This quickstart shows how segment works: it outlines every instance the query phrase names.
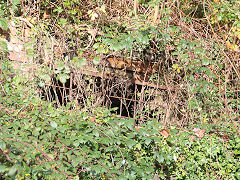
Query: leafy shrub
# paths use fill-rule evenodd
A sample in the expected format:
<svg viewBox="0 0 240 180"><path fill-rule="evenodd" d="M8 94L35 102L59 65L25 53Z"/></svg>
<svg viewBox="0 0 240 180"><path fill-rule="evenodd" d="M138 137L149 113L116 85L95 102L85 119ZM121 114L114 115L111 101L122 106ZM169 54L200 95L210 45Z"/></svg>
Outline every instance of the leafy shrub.
<svg viewBox="0 0 240 180"><path fill-rule="evenodd" d="M235 93L238 87L238 74L232 68L231 63L221 60L226 58L225 52L229 46L236 54L237 49L239 25L236 13L237 1L223 3L215 2L219 6L214 6L210 21L214 24L213 28L217 32L218 25L231 25L229 42L226 47L218 43L219 39L212 39L208 40L202 36L196 37L183 30L189 22L194 24L193 18L184 17L180 19L183 26L174 24L172 16L175 9L161 7L161 23L157 26L151 26L147 23L148 15L142 15L126 24L110 25L114 23L106 18L105 6L93 0L89 10L78 6L79 0L71 1L66 0L58 7L54 6L50 8L50 14L46 11L53 1L41 1L40 7L41 22L33 28L36 34L41 30L41 37L53 30L56 38L68 43L68 49L81 56L73 58L72 62L81 67L86 63L87 58L82 56L84 50L89 51L96 50L96 54L107 54L114 52L123 54L135 50L141 52L146 48L151 48L151 43L155 43L157 53L165 52L164 66L169 66L167 71L161 72L169 79L170 83L177 84L181 87L184 95L180 97L188 106L182 108L181 112L189 112L191 120L201 122L183 129L172 126L165 129L155 118L136 127L135 119L123 119L109 112L113 111L103 108L77 110L75 103L70 103L63 107L55 108L53 103L44 102L35 90L35 84L29 80L23 73L13 73L9 68L9 62L5 59L1 59L0 118L0 177L7 179L54 179L58 178L89 179L152 179L155 174L163 179L171 178L182 179L240 179L239 125L233 126L235 121L227 122L239 116L239 95ZM57 62L54 70L44 66L44 72L39 73L38 85L44 86L43 81L50 82L51 78L48 72L53 71L61 82L65 83L69 77L70 70L67 57L63 62L56 58ZM184 13L193 15L192 7L196 7L196 18L206 17L203 4L197 4L194 0L187 3L180 1L180 7L185 8ZM8 6L1 6L0 13L5 17L0 19L0 28L7 30L7 21L6 16L11 8L16 8L18 3ZM93 33L94 28L99 29L104 33L103 38ZM100 60L99 56L92 61L96 66ZM6 43L0 48L6 52ZM217 125L206 125L214 121ZM231 12L226 4L233 8ZM126 27L130 25L134 25L132 29ZM228 75L232 71L230 82ZM89 35L93 36L89 43ZM179 81L172 82L177 77ZM210 8L206 13L212 12ZM206 7L212 7L210 3ZM143 5L148 7L147 2ZM222 124L223 118L226 122ZM203 24L207 22L203 20Z"/></svg>
<svg viewBox="0 0 240 180"><path fill-rule="evenodd" d="M88 110L77 111L73 110L69 110L70 106L56 109L50 104L43 101L30 89L25 89L29 86L26 78L17 76L13 77L6 76L0 80L3 82L1 92L2 96L0 102L1 111L0 118L1 130L0 135L0 158L1 162L0 171L1 176L8 179L13 178L28 178L32 179L61 178L88 179L94 177L98 179L104 178L125 179L152 179L155 173L162 178L174 177L178 179L208 178L213 179L217 178L228 179L238 178L240 173L239 160L239 136L237 133L237 127L228 127L224 129L220 126L198 126L199 130L207 129L205 135L198 134L191 128L183 131L171 126L169 130L162 130L162 125L155 120L149 121L143 124L139 127L135 126L135 120L119 118L110 113L110 110L103 108L98 108L91 112Z"/></svg>

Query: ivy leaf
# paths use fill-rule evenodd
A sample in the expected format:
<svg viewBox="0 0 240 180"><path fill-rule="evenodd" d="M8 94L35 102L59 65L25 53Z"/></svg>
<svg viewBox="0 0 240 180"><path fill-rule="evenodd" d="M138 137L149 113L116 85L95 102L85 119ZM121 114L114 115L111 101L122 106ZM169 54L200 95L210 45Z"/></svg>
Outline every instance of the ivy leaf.
<svg viewBox="0 0 240 180"><path fill-rule="evenodd" d="M151 143L152 140L150 138L146 138L145 143L147 146Z"/></svg>
<svg viewBox="0 0 240 180"><path fill-rule="evenodd" d="M57 69L60 73L65 67L65 63L62 61L58 61L56 65L57 67Z"/></svg>
<svg viewBox="0 0 240 180"><path fill-rule="evenodd" d="M205 65L209 65L210 63L210 59L206 58L203 58L202 60L202 64Z"/></svg>
<svg viewBox="0 0 240 180"><path fill-rule="evenodd" d="M0 148L3 152L6 148L6 143L2 141L1 143L0 141Z"/></svg>
<svg viewBox="0 0 240 180"><path fill-rule="evenodd" d="M177 162L177 158L178 159L176 154L174 154L173 157L174 161Z"/></svg>
<svg viewBox="0 0 240 180"><path fill-rule="evenodd" d="M121 46L120 43L115 43L112 45L112 49L117 52L121 50Z"/></svg>
<svg viewBox="0 0 240 180"><path fill-rule="evenodd" d="M57 76L61 83L65 84L68 78L69 80L70 76L69 75L64 73L65 74L58 74L58 76Z"/></svg>
<svg viewBox="0 0 240 180"><path fill-rule="evenodd" d="M54 12L59 12L60 13L64 10L60 7L56 8L52 11Z"/></svg>
<svg viewBox="0 0 240 180"><path fill-rule="evenodd" d="M82 162L77 159L72 159L72 163L71 163L73 167L75 167L80 163L78 162Z"/></svg>
<svg viewBox="0 0 240 180"><path fill-rule="evenodd" d="M0 173L7 171L6 170L6 166L2 165L0 165Z"/></svg>
<svg viewBox="0 0 240 180"><path fill-rule="evenodd" d="M38 56L38 54L32 49L28 49L26 50L27 52L26 57L33 58Z"/></svg>
<svg viewBox="0 0 240 180"><path fill-rule="evenodd" d="M54 159L54 155L52 154L47 154L49 158L50 157L52 159Z"/></svg>
<svg viewBox="0 0 240 180"><path fill-rule="evenodd" d="M44 87L45 85L45 84L42 80L38 83L39 87Z"/></svg>
<svg viewBox="0 0 240 180"><path fill-rule="evenodd" d="M14 176L18 169L16 165L14 166L12 166L8 173L9 176Z"/></svg>
<svg viewBox="0 0 240 180"><path fill-rule="evenodd" d="M98 130L93 130L93 132L92 132L94 136L99 137L99 133Z"/></svg>
<svg viewBox="0 0 240 180"><path fill-rule="evenodd" d="M93 63L94 65L98 65L100 62L100 56L96 56L95 58L94 56Z"/></svg>
<svg viewBox="0 0 240 180"><path fill-rule="evenodd" d="M139 33L136 38L136 39L138 43L142 43L143 35L140 33Z"/></svg>
<svg viewBox="0 0 240 180"><path fill-rule="evenodd" d="M149 40L148 36L143 36L142 41L143 44L147 44L149 41Z"/></svg>
<svg viewBox="0 0 240 180"><path fill-rule="evenodd" d="M8 29L8 24L6 23L8 23L7 19L3 18L0 18L0 28L1 28L5 31L9 30Z"/></svg>
<svg viewBox="0 0 240 180"><path fill-rule="evenodd" d="M83 57L79 59L78 57L74 57L71 62L74 63L75 67L77 68L81 68L87 64L87 62L85 61L87 61L85 57Z"/></svg>
<svg viewBox="0 0 240 180"><path fill-rule="evenodd" d="M177 69L179 67L178 64L176 64L172 65L173 70L174 69Z"/></svg>
<svg viewBox="0 0 240 180"><path fill-rule="evenodd" d="M132 148L132 145L133 147L136 143L134 140L130 139L126 141L126 144L128 148Z"/></svg>
<svg viewBox="0 0 240 180"><path fill-rule="evenodd" d="M97 54L105 53L106 50L101 46L102 47L98 47L96 51Z"/></svg>
<svg viewBox="0 0 240 180"><path fill-rule="evenodd" d="M20 4L20 0L12 0L12 4L15 6L19 5Z"/></svg>
<svg viewBox="0 0 240 180"><path fill-rule="evenodd" d="M160 164L164 162L164 157L161 153L158 158L158 161Z"/></svg>
<svg viewBox="0 0 240 180"><path fill-rule="evenodd" d="M51 81L51 77L47 74L43 74L39 76L41 77L40 78L46 81L46 82L50 82Z"/></svg>
<svg viewBox="0 0 240 180"><path fill-rule="evenodd" d="M57 128L58 126L58 125L55 121L51 121L50 125L54 128Z"/></svg>
<svg viewBox="0 0 240 180"><path fill-rule="evenodd" d="M7 52L8 50L8 46L6 42L4 41L0 41L0 51Z"/></svg>
<svg viewBox="0 0 240 180"><path fill-rule="evenodd" d="M95 43L93 46L94 49L98 49L99 47L99 43Z"/></svg>
<svg viewBox="0 0 240 180"><path fill-rule="evenodd" d="M135 121L134 119L129 119L129 120L125 122L125 126L129 129L132 130L134 125Z"/></svg>
<svg viewBox="0 0 240 180"><path fill-rule="evenodd" d="M222 20L222 16L220 15L218 15L217 18L218 21L221 21Z"/></svg>
<svg viewBox="0 0 240 180"><path fill-rule="evenodd" d="M137 145L136 143L136 148L139 150L141 150L141 144L139 142Z"/></svg>
<svg viewBox="0 0 240 180"><path fill-rule="evenodd" d="M238 170L235 174L236 179L240 179L240 170Z"/></svg>

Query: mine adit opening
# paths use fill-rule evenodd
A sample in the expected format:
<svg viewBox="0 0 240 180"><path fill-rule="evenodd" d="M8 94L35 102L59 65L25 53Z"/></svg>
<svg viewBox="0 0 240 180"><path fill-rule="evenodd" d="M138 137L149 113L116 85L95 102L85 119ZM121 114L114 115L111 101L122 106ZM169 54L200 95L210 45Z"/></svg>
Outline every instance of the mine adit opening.
<svg viewBox="0 0 240 180"><path fill-rule="evenodd" d="M99 106L103 106L112 109L118 109L113 113L115 113L121 116L129 117L133 118L136 114L136 109L138 102L135 94L136 88L139 92L143 87L140 85L130 84L126 85L122 84L120 85L112 80L107 79L103 79L100 77L90 77L83 74L80 86L76 84L76 80L74 80L74 76L72 76L67 80L65 84L59 81L56 77L52 77L51 85L47 85L43 88L44 92L43 95L45 100L51 102L56 101L55 105L58 107L60 106L64 106L71 101L75 101L81 107L90 107L94 108Z"/></svg>
<svg viewBox="0 0 240 180"><path fill-rule="evenodd" d="M118 114L118 115L132 118L137 116L141 116L145 119L163 115L158 111L159 101L154 106L157 96L154 92L156 91L160 92L166 90L165 86L159 86L160 91L156 85L149 83L145 83L138 80L129 78L130 77L124 78L115 74L107 75L103 75L103 73L93 73L87 72L80 71L82 72L71 72L69 80L68 78L64 84L57 79L56 75L52 76L52 80L50 85L45 85L43 89L44 91L44 96L46 100L51 102L54 101L56 106L61 106L73 101L81 108L85 107L94 108L101 106L109 108L118 108L114 113Z"/></svg>

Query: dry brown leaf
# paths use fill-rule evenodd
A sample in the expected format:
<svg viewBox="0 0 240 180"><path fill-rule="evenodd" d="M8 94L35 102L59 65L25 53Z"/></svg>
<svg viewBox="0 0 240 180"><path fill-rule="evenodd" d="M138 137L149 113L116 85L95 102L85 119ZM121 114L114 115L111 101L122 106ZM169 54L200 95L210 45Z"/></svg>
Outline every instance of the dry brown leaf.
<svg viewBox="0 0 240 180"><path fill-rule="evenodd" d="M189 138L190 140L195 141L195 136L191 135Z"/></svg>
<svg viewBox="0 0 240 180"><path fill-rule="evenodd" d="M170 134L170 130L168 130L164 129L158 132L165 138L167 138Z"/></svg>
<svg viewBox="0 0 240 180"><path fill-rule="evenodd" d="M201 139L204 135L206 130L207 129L194 128L193 131L197 137Z"/></svg>
<svg viewBox="0 0 240 180"><path fill-rule="evenodd" d="M49 14L50 15L48 10L45 10L43 15L43 19L49 18Z"/></svg>

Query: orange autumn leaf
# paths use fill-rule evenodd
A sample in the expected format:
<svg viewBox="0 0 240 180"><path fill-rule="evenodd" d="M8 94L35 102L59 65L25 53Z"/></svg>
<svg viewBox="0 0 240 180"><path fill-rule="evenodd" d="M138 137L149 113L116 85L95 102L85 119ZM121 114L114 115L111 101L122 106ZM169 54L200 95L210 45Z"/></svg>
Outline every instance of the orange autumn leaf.
<svg viewBox="0 0 240 180"><path fill-rule="evenodd" d="M169 136L170 132L170 130L168 130L164 129L158 132L165 138L167 138Z"/></svg>
<svg viewBox="0 0 240 180"><path fill-rule="evenodd" d="M95 116L94 118L93 116L90 120L90 121L95 122L96 120Z"/></svg>

